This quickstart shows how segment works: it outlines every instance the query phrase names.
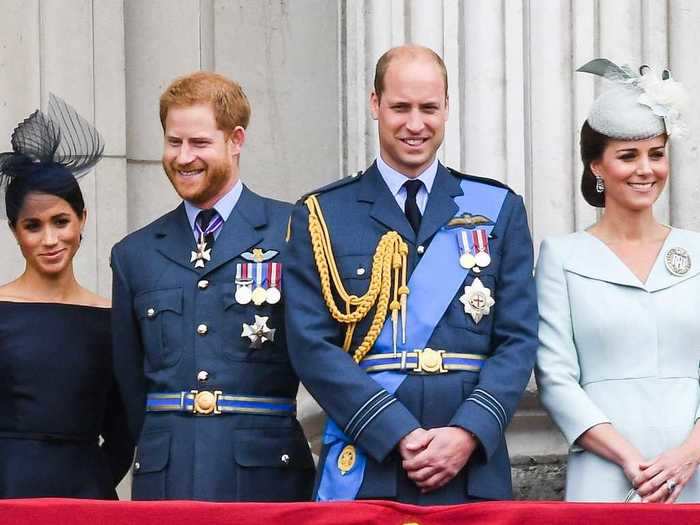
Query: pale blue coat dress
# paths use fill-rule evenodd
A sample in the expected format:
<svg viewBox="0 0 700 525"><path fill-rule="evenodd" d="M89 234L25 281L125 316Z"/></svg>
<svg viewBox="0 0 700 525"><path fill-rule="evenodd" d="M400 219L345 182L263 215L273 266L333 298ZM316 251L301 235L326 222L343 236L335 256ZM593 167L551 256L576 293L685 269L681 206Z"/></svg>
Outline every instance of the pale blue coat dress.
<svg viewBox="0 0 700 525"><path fill-rule="evenodd" d="M699 362L700 354L700 233L672 228L646 281L642 283L606 245L591 234L583 232L547 239L542 243L536 273L540 317L539 344L536 372L541 400L570 445L565 499L571 501L623 501L631 486L620 467L573 444L579 436L594 425L609 422L648 458L681 444L687 437L700 414ZM665 256L674 246L687 250L691 260L691 268L682 276L673 275L666 267ZM700 501L700 482L696 473L685 488L679 501Z"/></svg>

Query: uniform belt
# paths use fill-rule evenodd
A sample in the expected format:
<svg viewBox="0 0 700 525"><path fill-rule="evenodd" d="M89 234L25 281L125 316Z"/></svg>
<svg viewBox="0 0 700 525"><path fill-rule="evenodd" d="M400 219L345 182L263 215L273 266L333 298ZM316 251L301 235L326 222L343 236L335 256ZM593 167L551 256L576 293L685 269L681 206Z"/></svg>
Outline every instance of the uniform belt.
<svg viewBox="0 0 700 525"><path fill-rule="evenodd" d="M451 353L444 350L437 350L430 348L424 348L411 351L405 351L395 354L385 353L366 356L360 363L360 367L367 372L396 371L403 371L407 373L424 374L438 374L453 371L480 371L487 356L477 354L459 353Z"/></svg>
<svg viewBox="0 0 700 525"><path fill-rule="evenodd" d="M286 416L296 414L296 400L291 398L284 398L225 394L221 391L193 390L170 393L152 393L147 395L146 412L182 412L197 415L216 415L233 413L246 414Z"/></svg>

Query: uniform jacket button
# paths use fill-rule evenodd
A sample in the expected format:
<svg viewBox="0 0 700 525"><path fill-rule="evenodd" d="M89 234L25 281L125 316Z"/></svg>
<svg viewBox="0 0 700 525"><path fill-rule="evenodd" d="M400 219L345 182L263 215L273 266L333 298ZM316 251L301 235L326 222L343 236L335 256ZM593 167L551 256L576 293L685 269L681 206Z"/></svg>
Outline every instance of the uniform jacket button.
<svg viewBox="0 0 700 525"><path fill-rule="evenodd" d="M419 245L416 250L419 255L422 255L425 251L425 247L423 245Z"/></svg>
<svg viewBox="0 0 700 525"><path fill-rule="evenodd" d="M196 330L199 335L203 335L207 334L208 330L208 326L205 324L199 324Z"/></svg>
<svg viewBox="0 0 700 525"><path fill-rule="evenodd" d="M356 269L356 273L359 277L360 276L364 275L366 271L364 267L360 267Z"/></svg>
<svg viewBox="0 0 700 525"><path fill-rule="evenodd" d="M150 307L146 310L146 314L148 318L150 318L154 317L156 312L155 308L151 307Z"/></svg>
<svg viewBox="0 0 700 525"><path fill-rule="evenodd" d="M141 467L139 462L138 461L134 463L134 470L136 471L140 470L140 466Z"/></svg>
<svg viewBox="0 0 700 525"><path fill-rule="evenodd" d="M208 378L208 372L203 370L201 371L199 371L197 375L197 378L199 382L206 382Z"/></svg>
<svg viewBox="0 0 700 525"><path fill-rule="evenodd" d="M281 462L286 465L288 465L291 459L289 455L285 453L280 458Z"/></svg>
<svg viewBox="0 0 700 525"><path fill-rule="evenodd" d="M203 290L207 288L209 284L209 281L204 279L198 282L198 288L202 290Z"/></svg>

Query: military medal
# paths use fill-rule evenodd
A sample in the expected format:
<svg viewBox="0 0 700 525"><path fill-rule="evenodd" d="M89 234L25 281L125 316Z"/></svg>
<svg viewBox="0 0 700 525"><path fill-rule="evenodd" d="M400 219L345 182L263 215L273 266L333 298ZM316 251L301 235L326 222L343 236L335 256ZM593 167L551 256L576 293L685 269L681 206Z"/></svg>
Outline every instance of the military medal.
<svg viewBox="0 0 700 525"><path fill-rule="evenodd" d="M277 304L281 298L280 286L281 276L281 264L279 263L270 262L267 266L267 277L268 287L266 291L266 302L271 305Z"/></svg>
<svg viewBox="0 0 700 525"><path fill-rule="evenodd" d="M249 338L251 342L249 347L253 349L259 349L266 341L274 342L274 338L276 329L267 327L267 323L270 317L254 315L256 321L252 324L243 323L243 328L241 336Z"/></svg>
<svg viewBox="0 0 700 525"><path fill-rule="evenodd" d="M263 267L262 263L257 262L259 263L255 263L255 287L252 293L252 301L256 306L260 306L265 303L267 294L265 289L263 287Z"/></svg>
<svg viewBox="0 0 700 525"><path fill-rule="evenodd" d="M676 276L683 276L690 270L692 263L689 253L685 249L678 247L674 247L667 251L664 257L665 266L670 273Z"/></svg>
<svg viewBox="0 0 700 525"><path fill-rule="evenodd" d="M215 213L215 217L210 221L205 230L203 230L197 220L195 222L195 230L199 237L199 242L196 243L197 251L192 251L190 263L194 263L194 268L203 268L206 262L211 261L211 248L207 248L206 236L214 234L224 223L223 218L217 213Z"/></svg>
<svg viewBox="0 0 700 525"><path fill-rule="evenodd" d="M337 466L341 473L341 475L346 475L354 467L356 460L356 450L354 446L348 443L341 451L338 457Z"/></svg>
<svg viewBox="0 0 700 525"><path fill-rule="evenodd" d="M251 288L252 286L251 269L252 265L248 263L238 263L237 266L235 283L236 285L235 299L238 304L246 305L252 301L252 292Z"/></svg>
<svg viewBox="0 0 700 525"><path fill-rule="evenodd" d="M202 268L205 266L205 262L211 261L211 249L207 249L207 244L205 240L204 241L205 234L201 231L199 241L196 246L197 246L197 251L191 251L191 258L190 262L193 263L195 268Z"/></svg>
<svg viewBox="0 0 700 525"><path fill-rule="evenodd" d="M475 249L476 253L474 254L474 258L476 265L483 269L491 263L491 258L489 252L489 247L488 234L486 230L481 228L477 228L472 232L473 245Z"/></svg>
<svg viewBox="0 0 700 525"><path fill-rule="evenodd" d="M477 325L484 315L489 315L491 307L495 304L495 300L491 297L491 290L485 287L479 278L475 278L472 283L464 288L464 293L459 300L464 306L465 313L470 315Z"/></svg>
<svg viewBox="0 0 700 525"><path fill-rule="evenodd" d="M460 251L459 263L463 268L468 270L473 268L476 263L473 255L472 255L468 238L468 232L464 229L460 229L457 234L457 238Z"/></svg>

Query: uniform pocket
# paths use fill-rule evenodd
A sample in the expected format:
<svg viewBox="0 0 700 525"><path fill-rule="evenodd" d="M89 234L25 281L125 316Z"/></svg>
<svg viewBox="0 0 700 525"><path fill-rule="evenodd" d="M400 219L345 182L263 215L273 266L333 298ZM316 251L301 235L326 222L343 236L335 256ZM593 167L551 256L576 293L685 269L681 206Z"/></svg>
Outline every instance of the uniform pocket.
<svg viewBox="0 0 700 525"><path fill-rule="evenodd" d="M139 321L142 339L146 357L146 367L152 370L157 370L173 366L178 362L182 354L183 336L183 329L184 325L182 313L183 303L183 290L179 288L172 289L156 290L141 293L134 298L134 312Z"/></svg>
<svg viewBox="0 0 700 525"><path fill-rule="evenodd" d="M361 296L365 294L369 286L372 270L373 253L363 255L349 255L337 257L337 268L347 292L353 295Z"/></svg>
<svg viewBox="0 0 700 525"><path fill-rule="evenodd" d="M297 430L277 429L251 429L233 431L234 456L237 473L237 500L242 501L301 501L310 500L314 475L314 465L310 450L303 434Z"/></svg>
<svg viewBox="0 0 700 525"><path fill-rule="evenodd" d="M161 431L157 432L150 432L142 434L137 450L134 466L133 477L132 497L136 500L160 500L166 498L166 467L169 461L171 436L169 432Z"/></svg>

